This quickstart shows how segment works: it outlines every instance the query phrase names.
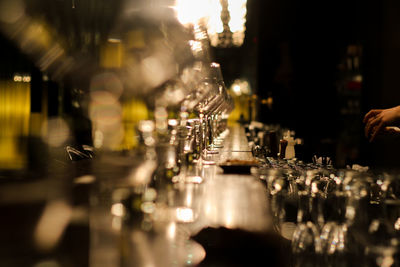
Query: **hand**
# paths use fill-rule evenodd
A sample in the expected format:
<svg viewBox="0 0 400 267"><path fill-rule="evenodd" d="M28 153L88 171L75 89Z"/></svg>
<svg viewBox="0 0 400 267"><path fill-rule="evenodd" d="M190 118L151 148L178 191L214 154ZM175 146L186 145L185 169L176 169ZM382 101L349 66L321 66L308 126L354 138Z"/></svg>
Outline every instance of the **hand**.
<svg viewBox="0 0 400 267"><path fill-rule="evenodd" d="M376 138L377 134L385 132L391 130L386 126L392 126L400 122L400 105L392 108L386 109L374 109L368 112L365 116L363 121L366 125L365 126L365 135L369 140L371 142Z"/></svg>

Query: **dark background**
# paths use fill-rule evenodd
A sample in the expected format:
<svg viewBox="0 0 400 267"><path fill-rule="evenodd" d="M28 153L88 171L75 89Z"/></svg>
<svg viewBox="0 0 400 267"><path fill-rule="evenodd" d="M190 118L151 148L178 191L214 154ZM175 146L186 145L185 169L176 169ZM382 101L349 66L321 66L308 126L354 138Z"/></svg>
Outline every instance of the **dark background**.
<svg viewBox="0 0 400 267"><path fill-rule="evenodd" d="M214 49L215 60L221 63L222 71L228 87L236 78L246 78L250 83L255 93L262 99L273 96L274 102L272 110L262 104L257 119L266 123L277 123L296 131L296 136L304 139L304 161L310 161L313 154L332 156L338 168L356 163L378 168L397 168L400 157L400 140L395 137L379 138L375 143L370 143L364 138L362 119L365 113L372 108L388 108L400 103L399 77L400 73L400 2L395 0L329 0L325 1L269 0L248 0L248 9L246 38L243 46L239 48ZM7 77L16 72L32 72L32 112L39 112L43 95L40 79L34 79L41 74L27 58L23 55L4 37L0 35L0 76ZM361 88L350 92L341 90L340 85L346 82L346 73L340 67L348 56L347 50L350 45L362 48L359 71L363 78ZM60 103L60 98L68 102L69 94L54 84L48 83L47 96L49 116L56 116L60 109L59 105L64 105L63 109L68 111L68 104ZM350 113L343 114L342 110L348 108L349 103L357 107Z"/></svg>
<svg viewBox="0 0 400 267"><path fill-rule="evenodd" d="M225 79L229 82L239 75L249 80L255 91L262 99L272 95L274 102L272 110L262 106L257 120L267 123L277 123L296 131L296 137L304 138L304 160L310 161L313 154L331 156L338 167L354 164L368 165L374 168L398 168L400 139L396 137L379 138L374 143L370 143L364 138L362 119L366 112L373 108L388 108L399 104L400 98L399 82L400 60L400 2L393 0L374 1L370 0L307 1L285 0L278 1L270 0L248 0L247 38L242 48L228 50L216 49L216 58L221 61ZM359 89L343 89L343 84L347 85L349 72L342 68L349 56L348 51L349 46L361 47L359 73L363 78Z"/></svg>

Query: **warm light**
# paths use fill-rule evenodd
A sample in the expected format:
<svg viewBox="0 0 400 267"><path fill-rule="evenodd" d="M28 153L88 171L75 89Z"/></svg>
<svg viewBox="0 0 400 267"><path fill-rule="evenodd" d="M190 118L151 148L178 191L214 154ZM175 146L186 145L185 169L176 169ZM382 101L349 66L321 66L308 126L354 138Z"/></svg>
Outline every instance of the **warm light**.
<svg viewBox="0 0 400 267"><path fill-rule="evenodd" d="M122 142L125 132L122 123L123 110L119 98L123 90L122 84L118 77L110 73L103 73L93 77L90 86L90 96L89 115L91 120L92 120L95 138L94 142L95 148L106 147L112 149L118 149Z"/></svg>
<svg viewBox="0 0 400 267"><path fill-rule="evenodd" d="M185 183L188 183L199 184L203 182L203 178L200 176L186 176L185 179Z"/></svg>
<svg viewBox="0 0 400 267"><path fill-rule="evenodd" d="M190 208L177 208L176 211L176 217L178 222L182 222L186 223L189 222L193 222L194 220L194 214L192 209Z"/></svg>
<svg viewBox="0 0 400 267"><path fill-rule="evenodd" d="M31 76L27 75L24 75L22 76L18 74L15 74L13 78L14 82L23 82L27 83L31 82Z"/></svg>
<svg viewBox="0 0 400 267"><path fill-rule="evenodd" d="M247 0L221 0L176 0L174 9L175 8L178 20L184 25L195 25L203 23L207 27L207 31L212 46L242 46L245 34L245 29L246 15L247 11L246 6ZM222 15L224 13L228 13L228 16Z"/></svg>
<svg viewBox="0 0 400 267"><path fill-rule="evenodd" d="M354 81L358 82L362 82L363 80L363 76L361 75L357 75L354 77Z"/></svg>
<svg viewBox="0 0 400 267"><path fill-rule="evenodd" d="M95 130L94 137L94 145L97 149L98 148L102 147L104 139L104 136L102 132L98 130L96 132Z"/></svg>
<svg viewBox="0 0 400 267"><path fill-rule="evenodd" d="M209 18L208 23L208 33L212 35L218 33L222 33L223 31L223 24L221 20L221 17L222 7L219 0L217 1L211 1L209 10L210 10Z"/></svg>
<svg viewBox="0 0 400 267"><path fill-rule="evenodd" d="M190 40L189 43L189 45L191 49L194 53L198 53L202 51L203 50L201 42L192 40Z"/></svg>
<svg viewBox="0 0 400 267"><path fill-rule="evenodd" d="M147 132L148 133L154 131L155 126L153 121L149 120L141 120L139 123L139 130L143 132Z"/></svg>
<svg viewBox="0 0 400 267"><path fill-rule="evenodd" d="M208 17L209 10L209 6L207 2L212 2L210 1L204 0L200 1L196 0L176 0L175 4L175 8L179 22L184 25L191 24L195 24L199 22L202 18L207 17Z"/></svg>
<svg viewBox="0 0 400 267"><path fill-rule="evenodd" d="M113 204L111 208L111 212L114 216L121 217L125 214L125 209L122 203L116 203L114 204Z"/></svg>
<svg viewBox="0 0 400 267"><path fill-rule="evenodd" d="M240 86L238 85L234 85L232 88L235 93L239 95L241 92Z"/></svg>
<svg viewBox="0 0 400 267"><path fill-rule="evenodd" d="M174 119L169 119L168 122L169 125L173 127L177 126L178 124L178 120Z"/></svg>
<svg viewBox="0 0 400 267"><path fill-rule="evenodd" d="M166 119L167 121L168 114L165 108L161 107L156 107L154 114L154 115L156 122L156 128L157 132L162 132L166 130L168 125Z"/></svg>
<svg viewBox="0 0 400 267"><path fill-rule="evenodd" d="M108 42L113 43L121 43L121 39L111 38L110 39L109 37Z"/></svg>
<svg viewBox="0 0 400 267"><path fill-rule="evenodd" d="M90 184L94 183L96 179L95 176L91 175L85 175L78 177L74 179L74 183L77 184Z"/></svg>
<svg viewBox="0 0 400 267"><path fill-rule="evenodd" d="M149 214L154 213L156 207L154 203L155 202L143 202L141 205L141 211L143 211L145 213Z"/></svg>
<svg viewBox="0 0 400 267"><path fill-rule="evenodd" d="M246 9L246 0L229 0L228 3L228 8L230 15L231 18L229 22L229 25L231 32L243 31L245 30L244 23L245 25Z"/></svg>
<svg viewBox="0 0 400 267"><path fill-rule="evenodd" d="M153 172L156 167L156 165L155 161L149 160L147 160L138 167L134 169L130 175L129 176L129 181L131 185L143 185L149 183Z"/></svg>
<svg viewBox="0 0 400 267"><path fill-rule="evenodd" d="M55 118L53 119L49 119L47 123L42 125L41 133L42 139L44 142L53 147L59 147L66 143L68 140L70 136L70 131L69 127L67 123L64 119L60 118Z"/></svg>
<svg viewBox="0 0 400 267"><path fill-rule="evenodd" d="M224 217L224 221L225 227L229 228L233 228L234 226L234 215L231 210L227 210Z"/></svg>
<svg viewBox="0 0 400 267"><path fill-rule="evenodd" d="M167 237L170 239L174 239L176 236L176 224L173 222L171 222L167 227Z"/></svg>
<svg viewBox="0 0 400 267"><path fill-rule="evenodd" d="M193 202L193 196L192 191L188 191L186 196L185 205L188 206L192 206Z"/></svg>
<svg viewBox="0 0 400 267"><path fill-rule="evenodd" d="M319 190L316 183L312 183L311 185L311 189L313 193L318 193Z"/></svg>
<svg viewBox="0 0 400 267"><path fill-rule="evenodd" d="M231 89L235 95L239 95L238 96L243 94L247 95L251 93L251 91L249 83L245 80L242 80L239 79L235 80L231 87Z"/></svg>
<svg viewBox="0 0 400 267"><path fill-rule="evenodd" d="M121 230L122 226L122 218L120 217L114 217L112 218L111 227L112 229L117 232Z"/></svg>
<svg viewBox="0 0 400 267"><path fill-rule="evenodd" d="M47 204L39 221L36 227L34 235L35 241L39 249L44 250L48 250L53 248L57 244L61 237L69 222L72 212L71 207L64 202L60 201L55 201Z"/></svg>
<svg viewBox="0 0 400 267"><path fill-rule="evenodd" d="M22 79L23 82L30 82L31 81L31 77L29 76L23 76Z"/></svg>
<svg viewBox="0 0 400 267"><path fill-rule="evenodd" d="M161 84L166 81L168 74L163 61L162 57L155 57L151 56L142 60L141 67L141 69L143 77L148 84L153 87L159 86Z"/></svg>
<svg viewBox="0 0 400 267"><path fill-rule="evenodd" d="M15 75L13 80L15 81L13 82L22 82L22 76L18 75Z"/></svg>
<svg viewBox="0 0 400 267"><path fill-rule="evenodd" d="M396 230L400 230L400 217L398 219L397 217L396 223L395 221L394 227Z"/></svg>

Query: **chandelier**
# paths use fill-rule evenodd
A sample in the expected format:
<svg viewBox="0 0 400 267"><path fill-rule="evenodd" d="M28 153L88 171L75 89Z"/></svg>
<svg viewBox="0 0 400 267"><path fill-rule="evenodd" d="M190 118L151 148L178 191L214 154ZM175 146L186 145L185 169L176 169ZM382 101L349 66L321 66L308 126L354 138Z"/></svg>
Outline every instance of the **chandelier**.
<svg viewBox="0 0 400 267"><path fill-rule="evenodd" d="M246 5L248 0L176 0L174 7L177 13L178 20L184 25L191 24L193 25L201 23L205 25L210 39L211 45L215 47L240 47L243 43L245 35L245 27L247 10Z"/></svg>

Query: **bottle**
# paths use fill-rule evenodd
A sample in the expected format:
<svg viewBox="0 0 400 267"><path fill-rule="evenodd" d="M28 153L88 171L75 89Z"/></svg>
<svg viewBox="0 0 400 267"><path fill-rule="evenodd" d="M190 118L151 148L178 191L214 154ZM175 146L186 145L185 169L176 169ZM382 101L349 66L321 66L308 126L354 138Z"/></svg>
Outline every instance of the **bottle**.
<svg viewBox="0 0 400 267"><path fill-rule="evenodd" d="M284 158L287 159L291 159L295 158L295 147L294 147L297 142L294 139L290 132L291 131L287 131L284 135L283 140L286 140L287 144L285 149Z"/></svg>

